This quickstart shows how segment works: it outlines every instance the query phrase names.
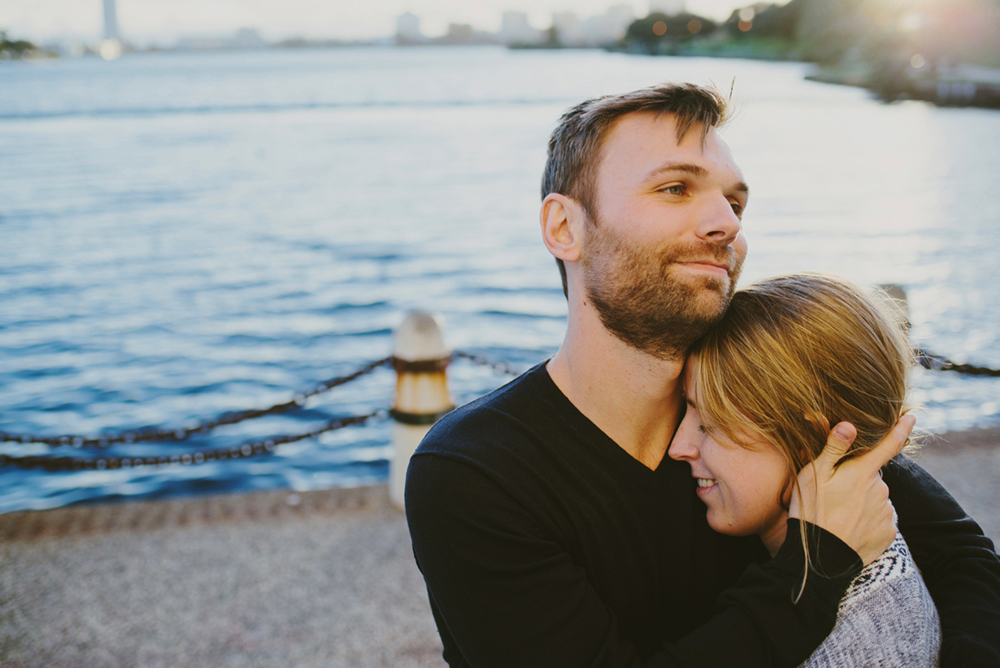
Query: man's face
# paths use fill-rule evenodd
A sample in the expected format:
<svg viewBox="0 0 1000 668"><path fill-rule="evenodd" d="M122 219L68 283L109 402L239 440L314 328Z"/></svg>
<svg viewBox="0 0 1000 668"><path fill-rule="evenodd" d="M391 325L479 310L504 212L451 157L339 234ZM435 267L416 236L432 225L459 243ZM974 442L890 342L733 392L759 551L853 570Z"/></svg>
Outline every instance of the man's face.
<svg viewBox="0 0 1000 668"><path fill-rule="evenodd" d="M597 173L597 210L586 229L581 262L585 290L606 328L630 346L661 359L682 360L689 346L723 315L736 283L747 249L740 222L749 192L728 148L711 128L702 144L701 127L693 126L679 144L676 137L673 116L638 113L625 116L609 131Z"/></svg>

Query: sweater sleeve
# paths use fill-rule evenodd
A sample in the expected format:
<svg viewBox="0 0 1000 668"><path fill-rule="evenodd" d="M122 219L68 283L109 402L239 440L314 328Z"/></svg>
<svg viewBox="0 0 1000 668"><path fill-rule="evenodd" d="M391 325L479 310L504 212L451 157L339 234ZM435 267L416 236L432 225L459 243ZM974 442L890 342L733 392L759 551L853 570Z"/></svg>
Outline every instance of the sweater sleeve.
<svg viewBox="0 0 1000 668"><path fill-rule="evenodd" d="M644 658L618 632L615 616L588 581L588 573L500 486L465 463L444 457L418 454L411 460L406 487L406 510L415 556L426 581L433 610L445 644L445 659L453 666L497 667L562 666L572 667L765 666L797 666L809 656L833 628L839 600L862 564L855 553L831 534L822 533L816 556L836 577L811 574L798 605L792 601L800 583L804 560L797 527L789 528L790 539L776 558L761 566L750 566L737 584L720 598L717 614L696 631Z"/></svg>
<svg viewBox="0 0 1000 668"><path fill-rule="evenodd" d="M890 497L898 515L898 524L937 607L942 627L942 644L940 662L942 668L1000 666L1000 563L993 544L978 525L934 478L909 458L900 455L883 468L884 478L890 489Z"/></svg>
<svg viewBox="0 0 1000 668"><path fill-rule="evenodd" d="M854 668L862 666L904 666L908 668L937 668L941 637L939 620L935 607L902 537L899 533L891 546L856 577L841 603L837 623L833 631L802 668Z"/></svg>

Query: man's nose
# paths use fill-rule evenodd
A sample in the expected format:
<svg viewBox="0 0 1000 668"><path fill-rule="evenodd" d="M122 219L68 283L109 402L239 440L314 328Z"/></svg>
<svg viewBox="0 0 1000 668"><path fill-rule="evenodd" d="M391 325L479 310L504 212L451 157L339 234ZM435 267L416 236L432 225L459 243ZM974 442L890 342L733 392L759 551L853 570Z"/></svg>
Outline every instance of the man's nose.
<svg viewBox="0 0 1000 668"><path fill-rule="evenodd" d="M703 240L722 245L730 244L738 235L742 228L741 221L734 210L731 202L725 196L719 195L707 202L698 223L697 235Z"/></svg>

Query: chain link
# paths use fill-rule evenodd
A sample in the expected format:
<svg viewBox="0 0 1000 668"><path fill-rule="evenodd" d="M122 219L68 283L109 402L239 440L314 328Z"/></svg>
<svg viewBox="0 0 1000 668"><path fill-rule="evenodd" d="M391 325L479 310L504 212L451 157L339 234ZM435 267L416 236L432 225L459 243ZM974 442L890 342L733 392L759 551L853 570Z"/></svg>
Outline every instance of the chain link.
<svg viewBox="0 0 1000 668"><path fill-rule="evenodd" d="M0 454L0 466L16 466L23 469L40 469L52 472L95 470L111 470L170 465L197 465L212 462L245 459L273 453L279 445L316 437L327 432L388 416L389 411L381 409L368 414L338 418L330 421L323 427L304 433L271 437L266 439L245 442L237 446L194 451L181 454L145 456L109 456L88 458L63 456L21 456ZM206 433L221 425L229 425L264 416L282 413L302 407L307 399L354 380L394 361L392 356L366 364L352 373L327 380L306 391L295 395L292 400L263 409L255 409L226 413L214 419L204 421L190 427L178 429L157 428L127 431L117 435L86 437L77 435L45 436L0 432L0 442L38 443L56 447L63 446L104 449L116 444L128 444L186 440L192 435ZM493 362L483 357L463 352L456 352L455 357L465 358L477 364L490 367L498 372L513 375L518 374L503 362Z"/></svg>
<svg viewBox="0 0 1000 668"><path fill-rule="evenodd" d="M183 441L196 434L204 434L220 426L234 424L269 415L279 414L303 407L307 399L352 381L390 363L392 358L388 357L367 364L350 374L333 378L320 383L307 391L296 394L292 400L263 409L254 409L226 413L214 419L201 422L187 428L167 429L159 428L132 430L116 435L109 435L97 437L86 437L78 435L46 436L0 432L0 442L40 443L55 447L62 446L72 446L78 448L106 448L114 444L128 444L146 442Z"/></svg>
<svg viewBox="0 0 1000 668"><path fill-rule="evenodd" d="M249 458L272 453L277 446L319 436L324 433L388 416L389 411L382 409L366 414L333 419L321 428L298 434L277 436L243 443L237 446L195 451L182 454L130 457L114 456L88 458L60 456L19 456L0 454L0 466L12 465L25 469L42 469L48 471L108 470L177 464L190 465ZM121 434L98 437L66 436L48 437L0 432L0 442L40 443L52 446L71 445L78 448L106 448L114 444L171 441L182 441L194 434L205 433L219 426L234 424L259 417L281 413L302 407L307 399L352 381L392 362L392 356L366 364L352 373L327 380L306 391L295 395L292 400L263 409L254 409L228 413L183 429L148 429L127 431ZM953 362L922 349L915 349L916 360L923 368L979 376L1000 377L1000 370ZM485 357L462 351L455 351L452 357L464 359L506 375L519 375L506 362L489 360Z"/></svg>
<svg viewBox="0 0 1000 668"><path fill-rule="evenodd" d="M220 426L234 424L264 416L278 414L301 408L308 399L350 382L379 368L393 363L394 358L387 357L369 363L349 374L329 379L306 391L296 394L291 400L262 409L255 409L226 413L216 418L198 423L191 427L171 429L159 428L131 430L120 434L89 437L77 435L45 436L0 432L0 442L39 443L55 447L66 446L103 449L115 444L129 444L147 442L185 441L193 435L207 433ZM923 367L931 370L950 371L967 375L994 377L1000 377L1000 370L966 364L959 364L922 349L915 349L916 360ZM511 375L520 373L504 361L493 361L485 357L464 351L455 351L452 357L469 360L475 364L488 367L499 373ZM0 454L0 464L9 463L20 465L38 459L53 461L57 458L39 457L16 457ZM166 457L131 458L145 462L177 459L177 455ZM125 460L130 458L95 458L91 460L72 458L73 462ZM277 437L299 440L308 434L289 437ZM329 427L318 432L328 431L338 427ZM262 443L279 441L271 439ZM221 448L220 453L227 451Z"/></svg>
<svg viewBox="0 0 1000 668"><path fill-rule="evenodd" d="M466 359L471 361L478 365L490 367L496 372L514 376L519 375L521 372L512 369L507 363L502 361L498 362L492 361L484 357L463 351L455 351L452 357Z"/></svg>
<svg viewBox="0 0 1000 668"><path fill-rule="evenodd" d="M330 421L321 428L299 434L278 436L256 441L249 441L234 447L209 449L167 456L108 457L88 458L36 456L15 456L0 454L0 466L12 465L25 469L41 469L53 472L91 470L109 470L178 464L185 465L195 465L218 461L250 458L271 453L280 445L316 437L327 432L362 423L376 417L385 418L389 412L382 409L368 414L338 418Z"/></svg>

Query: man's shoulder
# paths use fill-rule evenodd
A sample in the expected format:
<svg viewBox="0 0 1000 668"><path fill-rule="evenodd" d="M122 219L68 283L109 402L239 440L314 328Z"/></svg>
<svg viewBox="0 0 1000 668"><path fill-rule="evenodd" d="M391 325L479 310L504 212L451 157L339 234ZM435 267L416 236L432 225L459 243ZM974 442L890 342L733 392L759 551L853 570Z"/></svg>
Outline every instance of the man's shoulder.
<svg viewBox="0 0 1000 668"><path fill-rule="evenodd" d="M436 504L446 489L453 505L479 508L476 512L486 512L503 498L514 501L519 507L534 506L541 492L565 471L565 457L576 457L577 448L567 446L575 437L574 429L566 427L567 413L572 416L572 406L553 384L544 366L540 365L528 371L504 386L456 409L438 421L423 440L410 460L407 475L407 507L427 509L429 498Z"/></svg>
<svg viewBox="0 0 1000 668"><path fill-rule="evenodd" d="M417 450L417 454L456 454L474 451L485 442L506 442L511 439L512 432L518 432L521 437L513 442L520 442L538 427L539 417L545 414L539 410L540 406L551 406L553 386L543 363L527 371L505 385L450 412L434 425Z"/></svg>

